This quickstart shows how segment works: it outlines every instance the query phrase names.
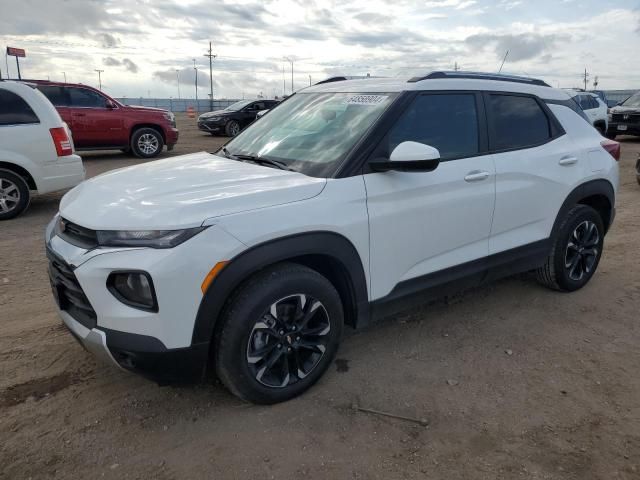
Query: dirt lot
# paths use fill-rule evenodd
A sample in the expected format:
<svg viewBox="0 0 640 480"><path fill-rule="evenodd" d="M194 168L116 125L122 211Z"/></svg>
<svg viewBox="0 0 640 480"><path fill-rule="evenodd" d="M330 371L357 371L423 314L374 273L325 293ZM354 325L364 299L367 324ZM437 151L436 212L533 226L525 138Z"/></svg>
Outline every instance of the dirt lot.
<svg viewBox="0 0 640 480"><path fill-rule="evenodd" d="M525 274L390 319L345 339L335 365L310 393L287 403L265 408L242 403L218 384L189 387L161 387L133 375L96 363L61 326L50 294L43 245L43 228L57 210L60 193L36 198L26 216L0 224L0 478L261 479L265 478L402 479L640 479L640 256L640 191L631 168L640 150L639 140L627 139L623 141L622 178L616 223L607 239L603 260L595 279L581 291L568 295L547 291ZM183 138L172 154L213 149L223 141L195 131L193 120L179 119ZM121 153L91 154L85 156L89 176L138 162ZM352 411L352 403L429 421L428 426Z"/></svg>

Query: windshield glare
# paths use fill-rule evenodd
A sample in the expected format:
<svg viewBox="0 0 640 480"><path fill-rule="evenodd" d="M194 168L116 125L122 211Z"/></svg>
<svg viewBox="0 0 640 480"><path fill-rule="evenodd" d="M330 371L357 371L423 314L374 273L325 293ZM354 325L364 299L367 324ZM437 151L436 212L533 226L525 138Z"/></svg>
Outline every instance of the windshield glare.
<svg viewBox="0 0 640 480"><path fill-rule="evenodd" d="M239 101L232 104L226 107L225 110L234 111L238 111L252 102L251 100L245 100L243 101Z"/></svg>
<svg viewBox="0 0 640 480"><path fill-rule="evenodd" d="M226 145L227 151L232 154L256 156L283 162L290 168L310 176L323 177L330 176L358 141L376 121L397 95L393 93L298 93L293 96L256 122Z"/></svg>
<svg viewBox="0 0 640 480"><path fill-rule="evenodd" d="M626 107L640 107L640 93L636 93L630 97L621 104L622 105Z"/></svg>

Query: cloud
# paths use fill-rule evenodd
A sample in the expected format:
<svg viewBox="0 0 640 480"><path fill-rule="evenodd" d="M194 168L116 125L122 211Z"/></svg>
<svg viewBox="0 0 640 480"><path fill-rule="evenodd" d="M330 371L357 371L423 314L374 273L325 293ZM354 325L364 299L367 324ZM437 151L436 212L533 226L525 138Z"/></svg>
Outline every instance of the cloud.
<svg viewBox="0 0 640 480"><path fill-rule="evenodd" d="M560 40L565 39L564 35L527 33L519 34L488 34L479 34L468 36L465 42L473 51L481 51L488 48L492 50L496 56L503 56L507 50L509 52L508 60L514 62L531 59L536 57L546 52Z"/></svg>
<svg viewBox="0 0 640 480"><path fill-rule="evenodd" d="M120 66L121 64L122 63L118 60L112 57L106 57L104 58L103 59L103 64L106 66Z"/></svg>
<svg viewBox="0 0 640 480"><path fill-rule="evenodd" d="M178 69L178 73L175 69L158 70L153 72L153 77L158 80L171 85L176 85L179 77L180 84L189 85L195 85L195 69L187 67L186 68ZM199 85L209 85L209 75L198 69L198 81Z"/></svg>
<svg viewBox="0 0 640 480"><path fill-rule="evenodd" d="M122 67L128 71L132 73L139 73L139 66L129 58L124 58L121 60L111 57L106 57L102 59L105 66L116 67Z"/></svg>
<svg viewBox="0 0 640 480"><path fill-rule="evenodd" d="M119 38L116 37L108 33L102 33L98 35L98 37L103 48L111 48L115 47L119 44L121 43Z"/></svg>
<svg viewBox="0 0 640 480"><path fill-rule="evenodd" d="M122 62L123 66L127 69L126 70L132 73L138 73L139 69L138 65L134 62L128 58L124 58Z"/></svg>

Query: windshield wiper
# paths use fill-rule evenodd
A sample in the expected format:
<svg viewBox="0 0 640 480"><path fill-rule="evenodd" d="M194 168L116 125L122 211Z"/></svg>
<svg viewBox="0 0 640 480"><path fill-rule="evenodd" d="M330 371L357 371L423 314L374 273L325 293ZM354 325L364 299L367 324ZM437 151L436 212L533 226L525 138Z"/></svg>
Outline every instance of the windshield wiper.
<svg viewBox="0 0 640 480"><path fill-rule="evenodd" d="M287 166L286 162L283 162L263 157L256 156L247 154L238 154L232 153L225 147L221 149L227 158L239 160L254 163L261 165L266 165L274 167L280 169L290 171L297 171Z"/></svg>

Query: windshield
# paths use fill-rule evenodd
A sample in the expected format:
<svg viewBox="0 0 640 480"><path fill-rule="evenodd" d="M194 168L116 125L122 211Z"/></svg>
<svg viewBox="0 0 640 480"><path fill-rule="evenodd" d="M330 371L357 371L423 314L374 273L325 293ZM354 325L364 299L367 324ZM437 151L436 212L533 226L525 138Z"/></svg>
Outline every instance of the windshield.
<svg viewBox="0 0 640 480"><path fill-rule="evenodd" d="M252 100L242 100L244 101L239 101L232 104L225 108L225 110L232 111L238 111L240 110L249 104L252 103Z"/></svg>
<svg viewBox="0 0 640 480"><path fill-rule="evenodd" d="M633 95L623 102L621 105L627 107L640 107L640 92Z"/></svg>
<svg viewBox="0 0 640 480"><path fill-rule="evenodd" d="M322 177L329 177L355 145L380 116L398 94L330 93L297 93L248 128L226 145L227 152L233 155L247 155L279 161L291 169L311 176Z"/></svg>

